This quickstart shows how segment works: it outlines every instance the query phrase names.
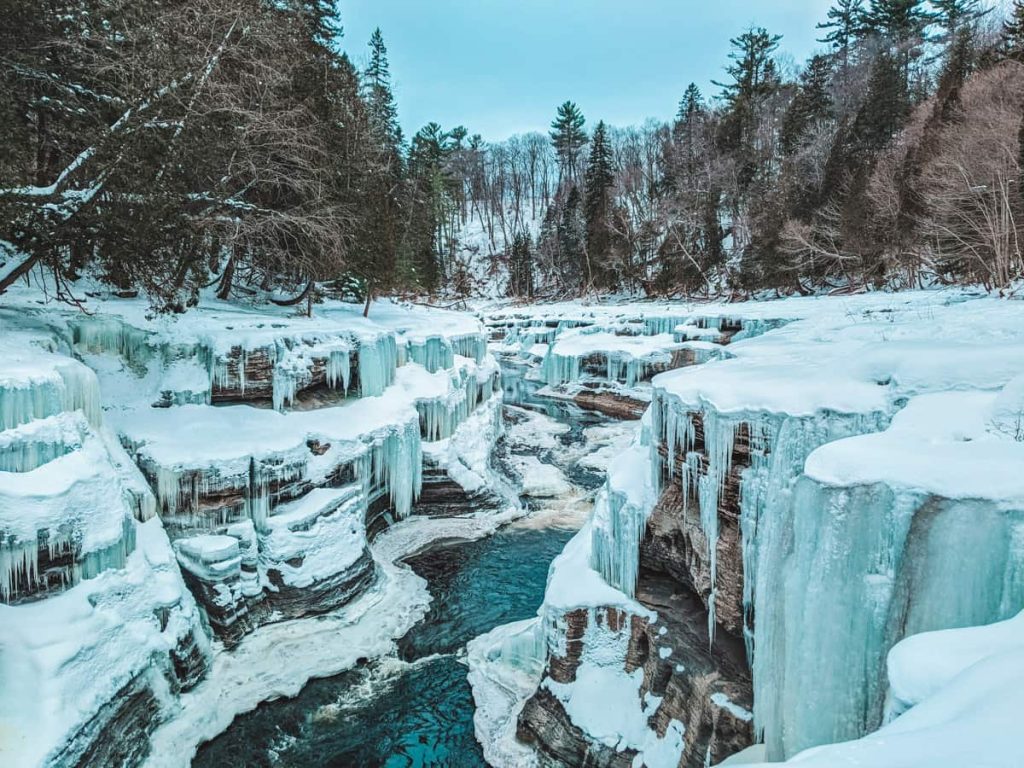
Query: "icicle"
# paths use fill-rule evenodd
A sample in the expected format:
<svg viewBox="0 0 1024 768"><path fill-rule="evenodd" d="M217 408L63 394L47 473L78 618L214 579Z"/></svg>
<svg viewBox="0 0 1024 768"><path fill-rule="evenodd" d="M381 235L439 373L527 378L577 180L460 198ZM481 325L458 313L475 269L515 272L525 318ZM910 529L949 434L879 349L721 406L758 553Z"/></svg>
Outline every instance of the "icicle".
<svg viewBox="0 0 1024 768"><path fill-rule="evenodd" d="M422 488L422 446L419 426L416 421L410 421L373 440L366 455L360 459L357 468L363 483L364 494L370 499L373 488L384 488L395 513L395 519L402 520L410 514L412 507Z"/></svg>
<svg viewBox="0 0 1024 768"><path fill-rule="evenodd" d="M458 336L452 337L450 341L454 354L464 357L470 358L478 363L482 363L487 353L487 342L485 337L480 334L470 334L468 335ZM450 363L449 365L443 367L451 367Z"/></svg>
<svg viewBox="0 0 1024 768"><path fill-rule="evenodd" d="M85 366L74 361L67 361L60 364L57 369L64 383L64 411L81 410L91 425L99 427L102 421L102 410L99 386L97 378L94 372Z"/></svg>
<svg viewBox="0 0 1024 768"><path fill-rule="evenodd" d="M343 350L332 350L326 362L326 382L328 386L333 389L341 389L343 393L347 393L349 386L350 374L351 370L350 365L350 354L348 349Z"/></svg>
<svg viewBox="0 0 1024 768"><path fill-rule="evenodd" d="M12 428L31 421L70 411L81 410L93 426L101 426L102 412L98 381L95 374L82 364L70 359L58 359L54 367L59 378L51 376L39 381L15 382L13 386L0 386L0 430Z"/></svg>
<svg viewBox="0 0 1024 768"><path fill-rule="evenodd" d="M126 363L137 370L144 370L154 355L154 349L150 346L148 333L128 325L118 319L110 317L93 316L76 318L72 324L73 342L78 350L96 354L108 353L121 356Z"/></svg>
<svg viewBox="0 0 1024 768"><path fill-rule="evenodd" d="M648 512L628 502L625 495L606 485L599 493L595 501L592 534L591 567L601 575L605 581L628 596L634 597L639 570L640 548L646 527Z"/></svg>
<svg viewBox="0 0 1024 768"><path fill-rule="evenodd" d="M124 568L130 555L134 551L136 543L136 534L133 517L125 515L122 526L122 536L106 546L82 554L75 559L72 577L72 585L84 580L93 578L106 571Z"/></svg>
<svg viewBox="0 0 1024 768"><path fill-rule="evenodd" d="M430 336L422 342L410 342L407 346L409 359L421 365L430 373L434 373L440 370L452 368L454 364L453 351L452 347L444 337L438 336Z"/></svg>
<svg viewBox="0 0 1024 768"><path fill-rule="evenodd" d="M364 341L360 344L358 359L361 397L382 395L384 390L393 383L398 360L397 345L393 334L382 334L370 342Z"/></svg>
<svg viewBox="0 0 1024 768"><path fill-rule="evenodd" d="M273 375L272 390L272 405L274 409L280 411L284 410L285 406L292 404L296 397L298 381L294 371L284 370L279 366L275 366Z"/></svg>
<svg viewBox="0 0 1024 768"><path fill-rule="evenodd" d="M542 365L542 376L549 385L556 385L578 381L581 376L581 359L577 356L562 356L552 352L553 347L549 347Z"/></svg>
<svg viewBox="0 0 1024 768"><path fill-rule="evenodd" d="M28 590L38 583L38 545L36 541L24 542L12 542L0 542L0 599L7 603L20 592Z"/></svg>

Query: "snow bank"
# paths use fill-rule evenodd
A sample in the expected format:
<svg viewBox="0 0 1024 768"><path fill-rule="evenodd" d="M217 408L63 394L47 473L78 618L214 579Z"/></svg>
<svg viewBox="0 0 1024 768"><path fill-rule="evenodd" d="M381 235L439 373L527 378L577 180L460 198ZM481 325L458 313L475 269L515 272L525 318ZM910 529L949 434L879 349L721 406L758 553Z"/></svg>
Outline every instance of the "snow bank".
<svg viewBox="0 0 1024 768"><path fill-rule="evenodd" d="M56 755L55 750L77 734L77 750L83 750L92 740L82 732L103 726L93 720L130 683L140 676L156 698L158 719L168 717L174 706L172 653L190 641L205 641L195 603L183 583L168 541L157 519L137 526L137 546L121 568L103 573L45 601L16 606L0 606L0 676L4 680L0 704L0 763L13 766L39 765ZM74 743L56 759L62 764L75 764Z"/></svg>
<svg viewBox="0 0 1024 768"><path fill-rule="evenodd" d="M1017 768L1022 755L1019 732L1019 715L1024 709L1024 613L1014 619L994 625L921 634L905 639L890 652L888 666L894 694L902 707L912 707L889 724L861 739L808 750L786 762L806 768L841 768L845 766L872 766L876 768L962 768L966 766L985 766L989 768Z"/></svg>

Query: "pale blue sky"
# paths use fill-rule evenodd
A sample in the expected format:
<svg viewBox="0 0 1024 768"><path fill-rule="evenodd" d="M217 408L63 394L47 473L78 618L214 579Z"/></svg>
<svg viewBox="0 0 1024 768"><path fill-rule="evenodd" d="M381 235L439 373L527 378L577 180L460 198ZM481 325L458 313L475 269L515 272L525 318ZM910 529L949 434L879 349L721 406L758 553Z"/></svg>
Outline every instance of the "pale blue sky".
<svg viewBox="0 0 1024 768"><path fill-rule="evenodd" d="M365 62L366 43L375 26L381 28L388 47L401 121L409 135L431 119L448 128L460 124L492 141L529 130L546 130L559 104L568 98L578 102L591 125L599 118L620 126L642 122L646 117L670 118L688 82L696 81L707 94L715 91L709 81L723 78L729 39L753 24L784 36L781 49L800 61L817 48L815 24L823 19L831 0L339 0L345 34L342 45L359 67Z"/></svg>

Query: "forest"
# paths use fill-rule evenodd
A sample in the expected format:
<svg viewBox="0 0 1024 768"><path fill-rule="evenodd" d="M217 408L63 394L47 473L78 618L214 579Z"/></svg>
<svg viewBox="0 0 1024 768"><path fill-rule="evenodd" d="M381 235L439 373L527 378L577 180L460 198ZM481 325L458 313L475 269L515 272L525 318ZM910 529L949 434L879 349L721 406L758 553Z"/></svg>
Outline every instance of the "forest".
<svg viewBox="0 0 1024 768"><path fill-rule="evenodd" d="M326 294L370 303L381 295L462 297L483 294L539 299L618 293L636 296L740 297L905 288L957 282L1012 293L1024 275L1024 0L997 7L974 0L837 0L818 25L820 51L799 65L785 55L782 38L759 26L737 31L714 94L684 86L674 121L613 128L568 100L554 110L551 129L492 144L466 127L428 124L409 138L401 131L384 36L375 31L359 68L342 49L344 18L330 0L53 0L0 0L0 294L31 273L43 274L58 299L75 303L85 274L121 295L146 294L158 311L183 312L207 289L220 297L307 306Z"/></svg>

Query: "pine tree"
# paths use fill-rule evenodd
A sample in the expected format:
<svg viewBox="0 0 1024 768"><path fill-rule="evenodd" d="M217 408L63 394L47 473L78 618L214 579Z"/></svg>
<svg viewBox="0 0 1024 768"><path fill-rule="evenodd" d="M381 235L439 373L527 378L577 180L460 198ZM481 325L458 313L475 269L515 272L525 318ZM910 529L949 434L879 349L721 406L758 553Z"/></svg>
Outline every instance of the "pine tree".
<svg viewBox="0 0 1024 768"><path fill-rule="evenodd" d="M866 31L866 23L864 5L864 0L839 0L827 11L827 21L816 25L816 28L828 32L818 41L830 45L837 56L844 71L848 68L851 50L854 44L862 38Z"/></svg>
<svg viewBox="0 0 1024 768"><path fill-rule="evenodd" d="M572 186L569 191L563 204L558 229L558 250L561 261L560 267L565 285L578 290L593 284L593 275L587 273L586 250L586 224L582 208L582 200L577 186Z"/></svg>
<svg viewBox="0 0 1024 768"><path fill-rule="evenodd" d="M585 118L575 103L567 101L558 107L556 119L551 124L550 137L558 158L560 178L560 182L576 183L578 179L578 172L581 154L588 141L585 129Z"/></svg>
<svg viewBox="0 0 1024 768"><path fill-rule="evenodd" d="M966 26L972 26L983 17L991 12L992 8L984 6L980 0L931 0L931 4L934 11L934 21L944 29L940 41L948 45L953 44L959 31Z"/></svg>
<svg viewBox="0 0 1024 768"><path fill-rule="evenodd" d="M832 67L829 57L818 55L813 57L801 75L799 88L784 116L780 139L781 146L783 153L789 155L796 151L809 129L829 116L833 103L830 91Z"/></svg>
<svg viewBox="0 0 1024 768"><path fill-rule="evenodd" d="M739 105L752 103L756 98L770 94L777 85L777 76L773 56L782 38L780 35L770 35L766 29L752 27L738 37L730 40L732 50L729 57L732 62L725 69L732 79L729 83L714 83L723 89L723 97L730 107L735 108Z"/></svg>
<svg viewBox="0 0 1024 768"><path fill-rule="evenodd" d="M373 32L369 43L370 57L363 74L364 99L367 103L371 124L377 134L388 146L396 151L401 144L402 137L397 115L397 109L392 89L388 55L381 31L378 27Z"/></svg>
<svg viewBox="0 0 1024 768"><path fill-rule="evenodd" d="M587 236L586 256L589 269L587 270L597 287L610 287L614 272L611 267L611 214L614 171L612 164L612 153L604 122L600 121L595 128L590 145L590 152L585 181L586 194L584 208Z"/></svg>
<svg viewBox="0 0 1024 768"><path fill-rule="evenodd" d="M901 47L923 41L927 27L936 17L926 8L924 0L872 0L864 18L867 28L889 40L894 46Z"/></svg>
<svg viewBox="0 0 1024 768"><path fill-rule="evenodd" d="M679 105L675 121L672 127L672 140L666 144L663 159L664 186L666 191L677 193L686 182L694 176L699 158L699 153L703 150L700 146L708 113L701 91L696 84L691 83L687 88Z"/></svg>
<svg viewBox="0 0 1024 768"><path fill-rule="evenodd" d="M707 108L699 87L694 83L690 83L686 90L678 108L673 132L675 139L685 141L691 138L693 128L700 119L706 114Z"/></svg>
<svg viewBox="0 0 1024 768"><path fill-rule="evenodd" d="M865 157L882 149L902 126L909 111L909 95L897 58L887 53L882 53L876 58L868 84L866 97L853 123L851 160L856 163L863 161Z"/></svg>
<svg viewBox="0 0 1024 768"><path fill-rule="evenodd" d="M1003 52L1006 57L1024 63L1024 0L1014 0L1009 16L1004 23L1001 38Z"/></svg>
<svg viewBox="0 0 1024 768"><path fill-rule="evenodd" d="M380 29L375 29L369 42L370 56L361 83L369 130L362 148L368 171L362 180L361 203L365 218L356 242L360 276L366 283L366 309L368 313L373 296L392 290L397 273L399 245L402 237L401 204L399 193L403 186L402 137L392 90L387 52Z"/></svg>
<svg viewBox="0 0 1024 768"><path fill-rule="evenodd" d="M742 195L764 168L768 160L757 141L758 120L763 105L779 86L778 75L773 56L782 37L770 34L763 28L751 28L739 37L731 40L732 50L729 56L732 63L726 69L733 81L727 83L714 83L721 87L726 110L720 129L719 144L723 151L734 158L737 168L738 191Z"/></svg>
<svg viewBox="0 0 1024 768"><path fill-rule="evenodd" d="M529 233L517 232L514 236L509 259L509 276L508 295L515 297L532 297L534 289L533 280L533 262L531 250L532 246Z"/></svg>

